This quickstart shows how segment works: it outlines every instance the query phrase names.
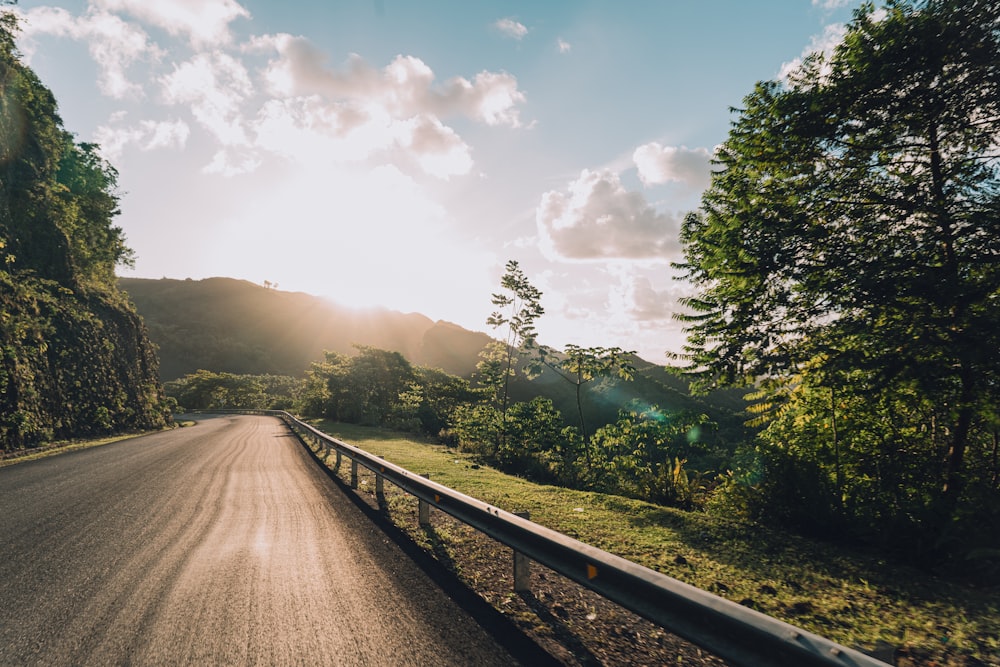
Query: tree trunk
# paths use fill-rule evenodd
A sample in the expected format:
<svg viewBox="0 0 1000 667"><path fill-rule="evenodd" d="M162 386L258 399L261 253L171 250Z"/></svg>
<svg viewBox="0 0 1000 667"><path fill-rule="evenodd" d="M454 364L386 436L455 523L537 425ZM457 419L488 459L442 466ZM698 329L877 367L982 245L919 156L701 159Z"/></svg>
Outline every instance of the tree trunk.
<svg viewBox="0 0 1000 667"><path fill-rule="evenodd" d="M962 388L959 401L959 411L952 437L946 457L946 472L944 485L942 489L943 513L942 519L946 520L952 517L957 507L965 487L964 458L968 443L969 434L975 413L975 408L972 400L973 396L973 385L971 370L966 367L962 371L961 376Z"/></svg>

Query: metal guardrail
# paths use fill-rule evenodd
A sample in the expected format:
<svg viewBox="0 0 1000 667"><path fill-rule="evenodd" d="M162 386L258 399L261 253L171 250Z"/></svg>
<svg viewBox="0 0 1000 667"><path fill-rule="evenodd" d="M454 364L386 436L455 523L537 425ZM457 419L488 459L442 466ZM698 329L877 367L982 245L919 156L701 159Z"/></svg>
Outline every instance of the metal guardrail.
<svg viewBox="0 0 1000 667"><path fill-rule="evenodd" d="M352 461L352 487L357 485L357 464L376 474L378 493L384 478L420 500L477 529L521 554L590 589L733 664L751 666L884 667L887 663L751 609L745 607L584 543L441 485L321 432L284 411L218 411L214 412L240 412L280 417L298 436L336 452L338 463L344 455Z"/></svg>

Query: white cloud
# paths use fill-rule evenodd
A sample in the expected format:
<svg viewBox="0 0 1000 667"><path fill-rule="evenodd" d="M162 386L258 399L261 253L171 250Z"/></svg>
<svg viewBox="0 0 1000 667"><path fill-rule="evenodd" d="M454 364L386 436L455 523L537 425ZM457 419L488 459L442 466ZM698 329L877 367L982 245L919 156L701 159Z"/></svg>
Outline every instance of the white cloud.
<svg viewBox="0 0 1000 667"><path fill-rule="evenodd" d="M454 129L442 119L460 115L488 125L519 126L518 105L524 101L515 78L505 73L481 72L471 81L459 76L437 85L434 72L420 58L399 55L382 69L375 68L359 56L352 54L341 68L328 66L325 55L306 39L283 34L259 37L246 46L246 52L278 52L261 71L270 98L247 128L256 134L256 145L297 160L327 163L365 160L381 152L394 163L414 165L428 175L443 179L469 173L473 165L471 148Z"/></svg>
<svg viewBox="0 0 1000 667"><path fill-rule="evenodd" d="M638 175L645 185L665 183L669 181L682 182L700 190L706 188L710 182L711 154L707 149L701 148L690 149L684 146L678 147L663 146L655 142L638 147L633 154L633 160L638 170Z"/></svg>
<svg viewBox="0 0 1000 667"><path fill-rule="evenodd" d="M472 172L473 150L450 121L461 117L489 126L521 127L519 111L526 99L515 77L504 72L482 71L468 78L459 75L441 81L423 60L400 54L381 69L352 54L342 66L331 66L326 54L305 38L283 34L256 36L238 46L231 45L230 23L250 14L235 0L91 0L85 14L78 17L63 9L41 8L32 12L33 32L26 32L26 44L32 46L31 35L49 34L85 41L102 70L102 90L117 97L142 95L142 87L127 80L128 67L139 58L153 60L166 56L139 26L161 29L176 37L189 39L196 52L167 63L165 68L150 68L145 80L158 87L157 102L170 108L170 114L185 120L168 123L144 122L131 125L112 119L97 131L108 155L120 156L128 145L142 150L187 145L191 132L202 130L210 137L204 155L214 155L204 169L208 173L234 175L255 169L271 152L294 162L327 165L366 160L392 164L444 180ZM263 67L252 76L253 58Z"/></svg>
<svg viewBox="0 0 1000 667"><path fill-rule="evenodd" d="M842 42L846 32L846 26L840 22L826 26L822 34L818 36L813 36L810 43L803 51L799 57L782 64L777 77L781 80L787 80L791 74L800 68L808 55L819 51L827 62L837 46Z"/></svg>
<svg viewBox="0 0 1000 667"><path fill-rule="evenodd" d="M185 35L194 47L203 47L230 43L232 38L229 29L229 24L237 18L250 18L250 13L235 0L91 0L98 7L107 11L126 13L146 23L163 29L172 35Z"/></svg>
<svg viewBox="0 0 1000 667"><path fill-rule="evenodd" d="M572 48L571 44L561 38L557 38L557 46L559 53L565 54L570 52Z"/></svg>
<svg viewBox="0 0 1000 667"><path fill-rule="evenodd" d="M111 160L119 159L127 145L134 144L144 151L169 148L181 148L185 145L191 129L183 120L165 121L144 120L134 127L113 127L108 125L100 126L95 130L94 139L101 146L101 150L105 157Z"/></svg>
<svg viewBox="0 0 1000 667"><path fill-rule="evenodd" d="M672 319L673 314L678 311L678 300L684 290L678 289L656 289L649 278L644 276L632 276L625 294L625 299L628 313L633 319L644 322L660 321Z"/></svg>
<svg viewBox="0 0 1000 667"><path fill-rule="evenodd" d="M397 161L405 162L411 160L425 173L441 179L468 173L472 166L471 149L453 130L431 116L418 116L398 121L378 109L360 110L355 106L327 104L317 96L282 100L272 100L265 104L252 127L256 134L255 146L322 168L338 163L365 160L380 152L399 152Z"/></svg>
<svg viewBox="0 0 1000 667"><path fill-rule="evenodd" d="M826 10L833 10L848 6L856 0L812 0L812 5L820 7Z"/></svg>
<svg viewBox="0 0 1000 667"><path fill-rule="evenodd" d="M511 18L505 18L497 20L493 25L493 27L506 36L518 40L524 39L528 32L528 28L519 22Z"/></svg>
<svg viewBox="0 0 1000 667"><path fill-rule="evenodd" d="M37 35L52 35L86 42L91 55L99 67L98 86L102 93L114 98L137 97L142 95L142 87L128 79L127 70L131 64L141 59L157 60L163 56L163 51L152 42L143 30L107 12L90 10L84 15L78 17L61 8L39 7L24 13L22 40L26 42L24 49L29 58L35 49L30 40Z"/></svg>
<svg viewBox="0 0 1000 667"><path fill-rule="evenodd" d="M524 94L518 89L516 77L503 72L480 71L471 82L463 77L455 77L435 86L435 73L417 57L399 55L382 70L378 70L356 55L350 57L345 67L340 69L328 67L324 55L305 38L286 35L276 35L256 40L251 47L257 50L270 47L280 55L268 64L264 74L273 95L289 96L318 94L334 102L350 101L357 104L381 106L394 117L402 119L428 114L441 118L460 115L491 125L520 126L518 105L525 101Z"/></svg>
<svg viewBox="0 0 1000 667"><path fill-rule="evenodd" d="M190 133L190 127L182 120L160 122L150 121L143 121L142 126L147 133L148 138L141 147L145 150L152 150L162 148L180 148L184 146Z"/></svg>
<svg viewBox="0 0 1000 667"><path fill-rule="evenodd" d="M224 148L217 151L209 164L202 168L202 173L221 175L225 177L230 177L253 172L260 166L261 162L254 154L236 149Z"/></svg>
<svg viewBox="0 0 1000 667"><path fill-rule="evenodd" d="M242 103L253 93L253 87L248 73L242 63L231 56L220 52L197 54L190 60L174 67L174 71L160 79L165 103L177 105L187 105L198 122L216 137L222 145L246 145L250 142L243 124Z"/></svg>
<svg viewBox="0 0 1000 667"><path fill-rule="evenodd" d="M536 220L544 251L559 258L583 260L613 258L667 260L679 250L677 220L672 216L657 212L640 193L627 191L622 184L618 175L608 170L596 172L584 170L578 179L569 184L568 193L553 191L545 193L536 211Z"/></svg>
<svg viewBox="0 0 1000 667"><path fill-rule="evenodd" d="M271 99L263 105L252 124L256 146L274 153L318 166L335 162L352 162L368 158L373 152L390 148L395 142L389 130L391 120L383 114L370 113L349 104L331 104L317 96L284 99Z"/></svg>
<svg viewBox="0 0 1000 667"><path fill-rule="evenodd" d="M468 173L473 163L468 145L451 128L444 126L437 118L423 116L411 119L402 125L407 131L399 143L405 148L410 149L424 172L439 178L446 179L454 175L462 175Z"/></svg>

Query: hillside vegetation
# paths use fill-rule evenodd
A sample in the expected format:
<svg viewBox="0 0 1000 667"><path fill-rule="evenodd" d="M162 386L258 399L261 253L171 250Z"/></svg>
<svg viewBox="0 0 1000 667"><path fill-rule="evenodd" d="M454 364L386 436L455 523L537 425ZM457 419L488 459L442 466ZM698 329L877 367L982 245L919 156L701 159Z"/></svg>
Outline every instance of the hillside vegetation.
<svg viewBox="0 0 1000 667"><path fill-rule="evenodd" d="M477 355L490 339L485 334L472 332L445 321L435 322L421 314L407 314L381 309L353 310L312 295L282 291L231 278L188 280L120 278L118 283L138 310L159 350L162 380L174 380L200 369L238 374L268 374L302 376L311 362L321 359L325 350L349 354L356 343L400 352L414 363L466 376L474 370Z"/></svg>
<svg viewBox="0 0 1000 667"><path fill-rule="evenodd" d="M53 95L19 59L14 44L15 18L9 13L0 13L0 441L5 449L21 448L43 440L99 435L125 430L163 426L165 415L155 353L136 314L114 285L114 267L131 259L121 229L111 223L117 212L116 173L92 144L78 144L63 127Z"/></svg>
<svg viewBox="0 0 1000 667"><path fill-rule="evenodd" d="M469 380L475 375L480 356L492 339L486 333L470 331L452 323L383 309L353 310L312 295L282 291L241 280L220 277L200 280L122 278L117 281L137 309L158 349L162 379L170 383L203 370L218 374L303 378L314 363L323 361L325 352L356 356L356 345L400 353L410 364L447 373ZM724 439L730 448L745 437L743 389L718 391L704 397L690 395L686 380L668 372L664 367L635 357L636 376L629 382L608 378L584 389L584 407L595 428L616 421L620 410L632 404L657 407L669 413L690 412L709 415L719 428L705 435L713 443ZM529 380L522 373L510 378L511 399L524 402L536 397L550 398L555 408L569 420L576 411L574 389L553 372L549 369ZM281 397L254 389L250 401L245 387L232 393L243 396L239 403L210 405L177 399L187 408L228 407L292 407L295 398L290 389Z"/></svg>

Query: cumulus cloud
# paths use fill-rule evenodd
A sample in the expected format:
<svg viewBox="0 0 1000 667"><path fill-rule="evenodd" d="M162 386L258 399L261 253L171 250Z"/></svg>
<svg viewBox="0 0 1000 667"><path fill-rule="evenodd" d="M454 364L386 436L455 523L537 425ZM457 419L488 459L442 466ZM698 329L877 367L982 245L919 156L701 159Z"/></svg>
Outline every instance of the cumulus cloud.
<svg viewBox="0 0 1000 667"><path fill-rule="evenodd" d="M627 306L627 312L632 319L643 322L669 320L677 310L678 299L681 294L681 290L668 288L660 290L655 288L649 278L644 276L633 276L625 291L625 302Z"/></svg>
<svg viewBox="0 0 1000 667"><path fill-rule="evenodd" d="M425 114L438 117L463 116L491 125L520 126L518 105L525 101L524 94L518 89L516 77L503 72L481 71L471 81L463 77L454 77L437 86L434 72L420 58L400 55L380 71L353 54L342 68L329 67L323 54L305 38L286 35L277 35L256 40L254 49L270 47L277 51L278 57L269 63L264 74L273 94L288 96L319 94L333 101L352 100L365 105L379 105L399 119Z"/></svg>
<svg viewBox="0 0 1000 667"><path fill-rule="evenodd" d="M134 144L144 151L171 148L181 148L185 145L191 130L183 120L160 121L145 120L134 126L128 127L114 127L106 125L97 128L94 137L105 157L112 160L119 159L127 145Z"/></svg>
<svg viewBox="0 0 1000 667"><path fill-rule="evenodd" d="M296 159L323 158L344 162L358 161L369 157L373 151L388 149L395 140L386 130L391 122L386 116L367 112L349 105L331 104L316 96L269 100L264 104L251 124L255 135L255 145L268 151Z"/></svg>
<svg viewBox="0 0 1000 667"><path fill-rule="evenodd" d="M223 145L245 145L250 142L243 123L242 104L254 90L249 75L243 64L228 54L214 52L197 54L191 59L174 67L174 71L160 79L164 101L170 104L188 106L196 120Z"/></svg>
<svg viewBox="0 0 1000 667"><path fill-rule="evenodd" d="M109 154L118 155L129 145L145 150L160 146L186 145L191 131L203 130L210 138L209 150L216 152L206 169L207 173L231 175L250 171L272 151L294 161L326 164L378 159L442 179L469 173L473 167L472 149L450 121L460 117L489 126L521 128L520 109L526 99L514 76L498 70L440 80L424 60L401 54L380 68L353 54L340 66L331 65L326 54L307 39L286 34L260 35L234 46L229 30L233 20L250 15L236 0L89 0L88 9L79 17L63 9L41 8L29 12L23 42L31 48L33 34L61 36L84 41L101 69L101 91L114 97L139 96L149 92L128 78L129 68L138 58L156 62L142 81L159 88L156 100L187 121L183 126L110 122L99 131ZM153 43L140 24L170 33L174 43L187 39L194 50L164 64L166 53Z"/></svg>
<svg viewBox="0 0 1000 667"><path fill-rule="evenodd" d="M707 149L701 148L690 149L683 146L679 147L663 146L655 142L638 147L633 154L633 160L638 170L638 175L645 185L665 183L669 181L682 182L699 189L707 188L710 180L710 166L711 154Z"/></svg>
<svg viewBox="0 0 1000 667"><path fill-rule="evenodd" d="M32 38L38 35L52 35L86 42L91 55L99 67L98 86L102 93L114 98L137 97L143 95L141 86L129 80L127 73L129 66L141 59L158 60L164 52L156 46L142 29L126 22L114 15L103 11L89 11L81 16L74 16L63 8L40 7L24 12L22 26L24 40L27 44L24 49L29 58L33 51Z"/></svg>
<svg viewBox="0 0 1000 667"><path fill-rule="evenodd" d="M402 125L406 130L400 142L401 146L410 150L425 173L443 179L468 173L473 163L469 147L454 130L445 126L436 118L424 116L411 119Z"/></svg>
<svg viewBox="0 0 1000 667"><path fill-rule="evenodd" d="M180 35L185 36L194 47L202 47L230 43L232 38L228 25L237 18L250 18L250 13L235 0L92 0L94 5L105 11L125 13L139 20L162 29L175 36Z"/></svg>
<svg viewBox="0 0 1000 667"><path fill-rule="evenodd" d="M570 183L567 192L550 191L544 194L536 212L536 220L543 248L561 258L583 260L620 258L625 259L667 259L679 250L678 235L678 221L672 216L657 212L640 193L627 191L615 172L584 170L578 179Z"/></svg>
<svg viewBox="0 0 1000 667"><path fill-rule="evenodd" d="M500 33L508 37L518 40L524 39L528 32L528 28L524 25L511 18L503 18L496 21L493 25Z"/></svg>
<svg viewBox="0 0 1000 667"><path fill-rule="evenodd" d="M330 66L325 54L304 38L281 34L258 37L246 46L246 52L273 54L261 72L270 97L251 126L259 146L285 154L298 149L304 154L323 154L327 160L347 161L367 159L380 152L400 164L410 163L428 175L443 179L469 173L473 165L471 148L444 119L461 116L492 126L520 127L518 107L525 99L514 77L502 72L482 71L471 80L458 76L438 84L434 71L418 57L399 55L383 68L374 67L358 55L351 55L341 67Z"/></svg>

